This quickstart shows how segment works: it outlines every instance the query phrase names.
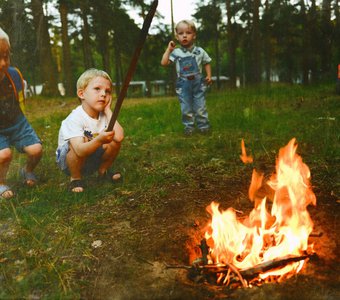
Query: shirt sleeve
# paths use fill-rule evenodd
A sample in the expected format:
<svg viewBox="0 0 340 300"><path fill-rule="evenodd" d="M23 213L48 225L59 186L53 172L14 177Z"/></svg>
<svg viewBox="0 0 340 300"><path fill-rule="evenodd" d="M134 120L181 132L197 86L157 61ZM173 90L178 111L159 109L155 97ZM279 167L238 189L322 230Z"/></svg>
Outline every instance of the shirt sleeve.
<svg viewBox="0 0 340 300"><path fill-rule="evenodd" d="M62 138L65 142L72 138L77 137L83 137L84 135L84 125L82 121L79 117L77 113L72 113L74 114L71 114L62 122L61 129L60 128Z"/></svg>
<svg viewBox="0 0 340 300"><path fill-rule="evenodd" d="M203 56L202 60L202 64L204 65L209 63L213 60L211 58L203 48L202 50Z"/></svg>
<svg viewBox="0 0 340 300"><path fill-rule="evenodd" d="M176 53L176 49L174 49L171 53L169 57L169 59L172 63L173 62L175 61L177 57Z"/></svg>

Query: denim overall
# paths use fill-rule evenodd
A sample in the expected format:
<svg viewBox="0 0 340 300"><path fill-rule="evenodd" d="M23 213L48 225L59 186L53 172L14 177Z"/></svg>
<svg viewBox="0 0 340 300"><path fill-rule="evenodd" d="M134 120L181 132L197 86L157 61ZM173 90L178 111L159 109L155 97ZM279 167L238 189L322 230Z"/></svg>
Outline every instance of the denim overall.
<svg viewBox="0 0 340 300"><path fill-rule="evenodd" d="M176 92L179 98L182 116L182 122L186 132L194 132L195 121L199 130L206 130L210 128L205 100L205 95L206 87L205 80L199 70L196 60L194 56L178 57L179 72L176 84Z"/></svg>

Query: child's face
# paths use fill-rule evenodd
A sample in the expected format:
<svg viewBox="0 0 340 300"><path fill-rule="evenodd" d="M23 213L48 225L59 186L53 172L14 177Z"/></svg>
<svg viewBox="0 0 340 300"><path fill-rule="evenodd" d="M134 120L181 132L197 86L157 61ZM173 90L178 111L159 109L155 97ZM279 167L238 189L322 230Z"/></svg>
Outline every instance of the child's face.
<svg viewBox="0 0 340 300"><path fill-rule="evenodd" d="M176 35L177 39L181 45L182 46L186 48L187 48L191 47L194 42L196 38L196 34L187 24L183 23L182 23L180 24L179 24L176 31Z"/></svg>
<svg viewBox="0 0 340 300"><path fill-rule="evenodd" d="M8 44L4 39L0 39L0 80L4 77L5 73L5 72L8 68L10 63L10 48Z"/></svg>
<svg viewBox="0 0 340 300"><path fill-rule="evenodd" d="M112 93L112 89L111 82L107 79L103 77L98 76L90 80L88 84L85 89L79 89L77 92L78 97L82 100L82 105L84 109L90 116L94 118L98 118L99 113L104 111L106 106L110 104Z"/></svg>

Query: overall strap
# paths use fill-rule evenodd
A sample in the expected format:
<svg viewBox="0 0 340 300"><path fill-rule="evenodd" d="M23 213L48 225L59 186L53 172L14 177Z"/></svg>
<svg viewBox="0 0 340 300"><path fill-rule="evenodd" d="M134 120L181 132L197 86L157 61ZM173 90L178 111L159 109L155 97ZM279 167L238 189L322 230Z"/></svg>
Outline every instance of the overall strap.
<svg viewBox="0 0 340 300"><path fill-rule="evenodd" d="M5 73L11 84L12 85L15 96L16 99L19 100L17 88L15 83L14 82L12 77L6 69Z"/></svg>
<svg viewBox="0 0 340 300"><path fill-rule="evenodd" d="M22 94L23 96L24 102L26 101L25 94L25 85L24 80L22 74L19 69L15 67L15 69L18 73L21 81L22 90Z"/></svg>
<svg viewBox="0 0 340 300"><path fill-rule="evenodd" d="M14 90L15 97L19 102L22 109L24 112L25 103L26 99L25 98L24 88L25 88L24 80L22 75L18 68L10 67L5 72L6 75L10 82L13 87L13 92Z"/></svg>

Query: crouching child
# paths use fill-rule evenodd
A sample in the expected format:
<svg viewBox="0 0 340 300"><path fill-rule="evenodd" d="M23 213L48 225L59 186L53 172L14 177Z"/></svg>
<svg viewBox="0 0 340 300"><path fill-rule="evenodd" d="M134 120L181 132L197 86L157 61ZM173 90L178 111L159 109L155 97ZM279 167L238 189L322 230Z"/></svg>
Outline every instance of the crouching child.
<svg viewBox="0 0 340 300"><path fill-rule="evenodd" d="M10 65L10 43L8 35L0 27L0 199L9 199L14 197L14 190L7 184L6 179L13 157L13 148L26 156L26 163L20 170L20 174L24 185L31 187L35 185L37 181L34 171L42 156L43 151L41 141L23 113L24 88L23 79L19 70Z"/></svg>
<svg viewBox="0 0 340 300"><path fill-rule="evenodd" d="M58 142L58 147L56 153L56 160L59 167L65 173L70 176L69 191L79 193L84 191L84 185L83 176L98 172L98 177L115 182L121 179L121 174L110 171L110 168L119 153L124 136L123 129L117 120L112 131L105 131L108 125L112 114L111 108L112 94L112 81L109 75L105 71L94 69L88 69L79 78L77 82L77 95L81 104L72 111L62 123L59 131Z"/></svg>

